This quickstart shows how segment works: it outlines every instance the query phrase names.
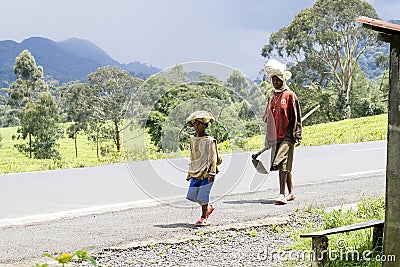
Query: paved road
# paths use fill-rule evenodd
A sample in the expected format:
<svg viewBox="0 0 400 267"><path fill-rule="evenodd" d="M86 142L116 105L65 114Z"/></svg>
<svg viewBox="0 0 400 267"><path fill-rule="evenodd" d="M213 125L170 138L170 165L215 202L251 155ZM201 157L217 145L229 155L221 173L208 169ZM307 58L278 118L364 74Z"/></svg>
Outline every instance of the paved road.
<svg viewBox="0 0 400 267"><path fill-rule="evenodd" d="M50 212L53 217L105 211L131 207L141 203L150 203L156 200L166 200L185 195L187 188L187 183L184 179L188 163L188 159L172 159L166 160L149 161L88 168L29 173L6 175L0 175L0 226L23 220L46 218ZM315 147L301 147L295 150L294 177L296 185L327 181L339 180L345 177L360 174L383 173L386 165L386 142L363 143ZM258 174L249 161L250 153L235 153L230 155L223 155L223 163L213 190L214 195L224 195L228 193L250 192L259 189L275 188L279 185L276 172L267 176ZM260 156L266 165L269 161L269 151Z"/></svg>
<svg viewBox="0 0 400 267"><path fill-rule="evenodd" d="M87 175L90 170L100 170L95 168L54 172L35 173L18 176L25 182L29 183L29 178L42 177L42 182L33 182L21 191L20 198L28 197L18 202L11 202L1 193L1 201L7 208L31 205L36 208L33 214L42 213L37 203L47 204L42 198L44 184L53 188L46 190L50 209L65 211L54 218L43 216L42 220L21 220L20 215L31 209L21 207L11 220L3 219L0 225L0 263L13 263L39 257L44 252L56 253L73 251L90 246L99 249L129 243L133 241L145 241L186 235L196 233L192 223L199 218L199 207L179 198L170 198L171 194L177 196L175 191L159 196L169 200L162 203L147 200L151 197L140 191L143 195L137 195L130 190L139 184L146 188L146 182L134 177L147 167L149 163L139 163L130 167L134 179L129 175L127 179L120 165L101 167L101 173L93 176ZM213 225L218 226L239 222L284 215L309 206L328 207L358 201L361 195L376 196L383 194L385 189L385 143L380 141L371 143L297 149L295 162L297 199L285 206L276 206L273 201L277 194L277 181L276 174L270 175L265 179L257 176L251 166L247 166L245 171L237 166L248 159L248 153L240 153L225 159L225 164L234 170L221 169L220 184L224 181L230 186L239 180L233 190L226 194L227 187L216 184L213 190L213 200L217 207L212 219ZM158 160L148 173L157 172L158 168L172 163ZM0 191L15 201L11 191L19 187L5 189L1 186ZM175 171L179 172L181 161L173 163ZM100 181L114 179L112 183L102 186ZM81 213L67 213L71 209L81 208ZM0 176L2 183L10 178L15 176ZM132 203L132 199L142 198L142 202ZM176 185L177 191L186 189L186 182L182 188ZM93 204L104 207L97 210L93 208ZM165 172L160 172L162 177L167 176ZM85 178L90 181L89 185L85 184ZM159 194L160 190L155 190L154 194ZM85 194L86 198L81 198L81 194ZM129 172L125 164L125 172ZM241 171L239 175L233 171ZM222 180L231 178L233 181ZM339 155L334 158L333 153ZM106 174L106 170L113 170Z"/></svg>

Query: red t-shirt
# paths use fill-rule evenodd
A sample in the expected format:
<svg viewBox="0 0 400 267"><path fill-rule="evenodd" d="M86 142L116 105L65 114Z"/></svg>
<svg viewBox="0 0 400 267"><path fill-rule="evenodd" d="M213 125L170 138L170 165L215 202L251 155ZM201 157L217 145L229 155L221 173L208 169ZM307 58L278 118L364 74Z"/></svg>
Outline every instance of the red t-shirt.
<svg viewBox="0 0 400 267"><path fill-rule="evenodd" d="M269 142L279 141L279 139L283 140L284 139L294 142L293 129L296 122L293 120L296 120L293 114L296 104L297 98L294 92L289 89L287 89L282 92L274 94L268 98L268 103L266 107L266 110L263 116L263 121L267 123L266 128L267 138Z"/></svg>

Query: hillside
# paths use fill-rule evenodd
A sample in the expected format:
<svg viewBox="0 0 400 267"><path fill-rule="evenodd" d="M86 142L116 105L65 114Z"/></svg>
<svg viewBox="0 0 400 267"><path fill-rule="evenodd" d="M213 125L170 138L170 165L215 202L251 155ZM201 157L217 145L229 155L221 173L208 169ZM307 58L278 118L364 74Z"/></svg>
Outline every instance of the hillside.
<svg viewBox="0 0 400 267"><path fill-rule="evenodd" d="M15 80L15 76L13 72L13 68L15 64L15 58L25 49L29 50L34 57L37 65L43 66L45 76L50 76L61 83L73 80L85 80L88 74L100 67L109 65L119 67L130 72L135 76L145 77L158 72L160 69L147 64L136 61L126 64L122 64L112 58L104 51L94 44L89 41L76 38L72 38L61 42L56 42L46 38L38 37L31 37L19 43L9 40L0 41L0 87L6 87Z"/></svg>

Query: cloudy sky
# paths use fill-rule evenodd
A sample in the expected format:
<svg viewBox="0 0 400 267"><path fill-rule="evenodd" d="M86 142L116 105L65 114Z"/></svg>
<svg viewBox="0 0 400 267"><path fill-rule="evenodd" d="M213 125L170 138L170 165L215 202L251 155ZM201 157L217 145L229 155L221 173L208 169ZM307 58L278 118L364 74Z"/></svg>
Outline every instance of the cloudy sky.
<svg viewBox="0 0 400 267"><path fill-rule="evenodd" d="M33 36L45 37L56 41L60 41L74 37L89 40L98 46L119 62L126 63L133 61L141 61L162 69L181 63L196 61L210 61L224 64L243 71L248 76L255 77L266 60L259 54L271 33L289 24L299 11L314 4L315 0L288 0L284 1L262 0L243 1L239 0L204 0L200 1L188 0L78 0L59 1L49 0L19 0L17 1L3 1L2 6L0 40L13 40L19 42ZM400 0L369 0L383 20L400 19Z"/></svg>

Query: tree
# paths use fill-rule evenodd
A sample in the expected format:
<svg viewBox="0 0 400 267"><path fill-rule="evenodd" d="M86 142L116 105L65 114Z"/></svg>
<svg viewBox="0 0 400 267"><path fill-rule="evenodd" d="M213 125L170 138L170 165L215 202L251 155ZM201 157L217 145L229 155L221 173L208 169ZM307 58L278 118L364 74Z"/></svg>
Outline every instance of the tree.
<svg viewBox="0 0 400 267"><path fill-rule="evenodd" d="M351 96L352 118L377 115L387 112L387 91L385 92L381 90L378 84L381 81L377 80L368 80L364 72L358 70L355 74L352 86Z"/></svg>
<svg viewBox="0 0 400 267"><path fill-rule="evenodd" d="M139 90L131 104L131 118L135 118L135 122L140 124L150 136L152 143L160 150L166 152L186 149L190 138L194 133L193 128L185 126L185 120L194 110L206 110L212 113L216 119L216 123L210 125L207 132L221 142L228 140L232 141L239 137L250 136L260 133L259 119L265 107L265 100L257 84L250 84L249 80L238 70L234 70L225 82L211 75L193 71L188 74L182 66L178 65L163 73L151 76Z"/></svg>
<svg viewBox="0 0 400 267"><path fill-rule="evenodd" d="M29 153L29 157L32 158L32 153L35 158L41 159L58 158L60 157L59 153L56 149L56 140L61 136L62 131L57 124L59 117L59 110L55 101L49 92L43 92L39 94L37 102L29 102L23 110L21 117L21 126L17 131L22 134L22 138L24 139L28 138L28 145L24 144L15 145L20 151Z"/></svg>
<svg viewBox="0 0 400 267"><path fill-rule="evenodd" d="M234 119L238 116L232 113L235 108L231 108L234 97L233 91L229 88L225 87L221 81L217 81L209 76L205 79L214 82L205 82L201 81L190 84L166 84L166 86L162 86L152 83L154 87L149 89L161 88L159 92L163 92L163 95L152 105L147 117L143 119L153 142L158 148L167 151L175 151L179 148L183 148L187 144L190 137L194 133L192 127L185 127L185 120L189 114L195 110L207 110L213 113L216 118L220 121L224 121L225 125L218 125L212 124L208 129L210 134L220 142L227 140L232 135L244 132L237 128L238 122ZM163 81L163 79L157 79L153 81ZM153 93L153 96L160 95L157 93Z"/></svg>
<svg viewBox="0 0 400 267"><path fill-rule="evenodd" d="M46 84L43 79L43 69L41 66L37 66L34 58L28 50L23 50L20 54L16 59L16 63L14 68L14 72L17 76L16 80L12 83L11 88L8 92L9 92L9 98L7 103L14 112L17 117L20 117L21 112L28 102L32 102L38 96L39 92L43 91L47 89Z"/></svg>
<svg viewBox="0 0 400 267"><path fill-rule="evenodd" d="M44 158L59 157L58 151L54 148L56 139L59 137L60 131L56 124L59 118L59 111L54 99L48 91L48 87L46 83L43 79L43 67L37 66L34 58L28 50L23 50L16 59L16 63L14 69L17 78L13 83L9 92L9 96L7 103L10 107L14 116L18 117L21 126L18 130L22 135L23 139L28 138L28 147L25 143L16 145L20 151L28 152L31 159L33 154L37 158Z"/></svg>
<svg viewBox="0 0 400 267"><path fill-rule="evenodd" d="M77 142L78 132L86 130L88 126L92 109L91 103L93 103L92 99L93 97L92 93L89 87L84 83L74 83L66 86L66 90L64 94L63 99L65 103L64 105L66 109L67 119L72 124L67 128L68 137L74 139L75 155L78 158L78 147Z"/></svg>
<svg viewBox="0 0 400 267"><path fill-rule="evenodd" d="M4 91L4 89L0 89L0 127L6 127L14 125L12 123L13 120L12 117L8 116L8 111L9 107L7 105L7 100L6 95L3 95L1 91Z"/></svg>
<svg viewBox="0 0 400 267"><path fill-rule="evenodd" d="M265 109L266 99L260 89L260 86L256 84L252 84L245 76L243 73L238 70L234 70L231 74L227 79L226 86L234 91L235 97L235 108L238 113L238 118L244 123L246 130L246 136L251 136L255 135L260 134L260 121L259 119L262 115Z"/></svg>
<svg viewBox="0 0 400 267"><path fill-rule="evenodd" d="M369 3L361 0L317 0L312 8L303 9L289 25L272 34L269 39L269 43L263 47L261 55L270 58L276 51L280 57L287 56L295 60L299 69L298 74L302 74L302 82L306 85L310 85L317 90L321 90L320 86L331 84L338 94L338 105L342 119L351 117L350 94L353 79L359 57L368 50L373 49L377 46L376 38L374 34L354 22L358 16L365 16L377 19L377 13Z"/></svg>
<svg viewBox="0 0 400 267"><path fill-rule="evenodd" d="M238 94L242 99L239 99L239 101L242 101L243 99L248 97L250 92L250 84L248 80L244 75L243 73L238 70L234 70L228 78L227 81L227 87L231 88L234 92Z"/></svg>
<svg viewBox="0 0 400 267"><path fill-rule="evenodd" d="M384 70L383 74L381 76L381 80L379 88L380 91L384 91L386 93L384 94L386 99L388 98L389 84L389 55L385 55L381 53L376 58L376 65L379 67L383 68Z"/></svg>
<svg viewBox="0 0 400 267"><path fill-rule="evenodd" d="M171 68L167 71L159 75L166 76L169 81L175 84L180 84L187 83L191 80L190 79L187 72L184 68L183 65L178 64Z"/></svg>
<svg viewBox="0 0 400 267"><path fill-rule="evenodd" d="M142 83L143 81L137 78L130 76L128 72L115 67L106 66L98 69L94 72L89 74L88 79L88 83L92 90L95 97L90 104L97 109L91 114L95 116L95 122L105 124L109 121L113 124L113 135L112 137L115 143L118 152L120 152L121 146L121 130L122 121L127 111L126 108L128 102L131 96Z"/></svg>
<svg viewBox="0 0 400 267"><path fill-rule="evenodd" d="M163 129L163 125L165 121L166 117L164 114L159 111L154 110L156 111L150 111L148 119L147 117L146 128L147 128L153 142L155 144L160 148L162 148L161 140L162 136Z"/></svg>

